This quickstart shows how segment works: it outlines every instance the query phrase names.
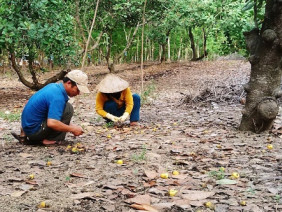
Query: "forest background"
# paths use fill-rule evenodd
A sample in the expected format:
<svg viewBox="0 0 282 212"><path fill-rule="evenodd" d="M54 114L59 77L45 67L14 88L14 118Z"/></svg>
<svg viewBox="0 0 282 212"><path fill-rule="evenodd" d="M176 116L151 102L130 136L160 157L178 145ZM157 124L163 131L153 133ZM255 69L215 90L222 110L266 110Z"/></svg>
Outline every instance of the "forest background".
<svg viewBox="0 0 282 212"><path fill-rule="evenodd" d="M0 13L0 59L2 68L9 64L8 54L17 65L29 61L33 66L28 67L33 79L33 84L28 83L23 76L18 77L26 86L36 89L41 87L35 79L35 72L40 71L47 71L55 66L67 69L76 66L81 66L83 56L86 55L88 64L107 64L110 71L114 71L114 65L120 63L129 63L140 62L143 55L143 61L170 61L210 59L214 59L222 55L227 55L235 52L244 56L248 56L243 33L261 24L264 12L263 0L256 4L256 1L234 0L205 0L201 1L193 0L153 0L149 1L139 0L106 0L100 1L80 0L47 0L39 1L33 0L25 1L15 0L11 1L1 0ZM144 27L143 43L145 47L142 51L142 27Z"/></svg>

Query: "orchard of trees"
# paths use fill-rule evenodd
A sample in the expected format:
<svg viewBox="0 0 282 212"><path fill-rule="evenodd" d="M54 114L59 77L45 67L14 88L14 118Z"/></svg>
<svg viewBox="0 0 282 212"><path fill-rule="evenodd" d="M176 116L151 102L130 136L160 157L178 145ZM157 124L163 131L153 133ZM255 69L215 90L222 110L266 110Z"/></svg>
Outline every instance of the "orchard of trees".
<svg viewBox="0 0 282 212"><path fill-rule="evenodd" d="M243 0L236 1L232 0L206 0L202 1L192 0L148 0L145 6L145 0L103 0L99 2L91 0L44 0L40 1L34 0L0 0L0 34L1 64L8 62L8 57L20 79L25 85L34 89L38 89L45 85L37 81L35 73L37 68L31 65L36 61L41 64L48 62L65 69L71 66L80 66L86 49L87 61L96 64L107 64L110 71L114 71L114 65L118 63L125 63L140 62L141 56L141 39L142 27L144 27L144 46L143 55L144 61L159 61L196 60L207 58L211 59L219 55L224 55L236 52L247 56L243 32L251 29L257 23L253 21L253 9ZM33 82L26 81L17 64L23 58L28 59L29 70L33 78ZM262 17L262 11L258 10L257 15L259 21ZM97 10L92 31L91 26L95 13L96 8ZM143 12L145 21L143 22ZM90 38L87 46L88 37ZM53 80L60 76L56 76Z"/></svg>
<svg viewBox="0 0 282 212"><path fill-rule="evenodd" d="M244 130L261 131L268 129L278 112L276 100L282 93L280 89L281 77L281 45L282 15L281 0L168 0L54 0L0 0L0 59L1 67L10 64L22 83L32 89L37 90L49 83L59 80L65 75L68 68L76 66L81 67L84 63L101 64L107 64L109 71L113 72L115 64L122 63L138 63L142 61L156 61L163 62L168 61L212 59L221 55L227 55L235 52L247 57L250 56L252 71L250 82L244 87L248 94L242 122L240 128ZM63 70L42 84L37 77L37 71L46 71L53 65ZM20 62L25 58L28 62L28 72L31 76L32 82L22 73L23 69ZM244 31L247 38L245 43ZM258 88L262 92L257 92Z"/></svg>

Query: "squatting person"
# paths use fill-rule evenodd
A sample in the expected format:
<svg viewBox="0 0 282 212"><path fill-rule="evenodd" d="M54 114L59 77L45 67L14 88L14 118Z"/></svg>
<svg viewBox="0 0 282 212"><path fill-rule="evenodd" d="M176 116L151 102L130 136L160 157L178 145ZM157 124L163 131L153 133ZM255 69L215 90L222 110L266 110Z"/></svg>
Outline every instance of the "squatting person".
<svg viewBox="0 0 282 212"><path fill-rule="evenodd" d="M51 145L64 140L67 132L71 132L75 137L83 134L82 127L70 124L71 119L73 115L73 107L68 101L70 97L79 96L80 92L89 94L89 90L87 86L88 82L88 78L86 74L80 70L72 70L63 79L63 83L50 83L36 93L30 98L25 106L21 116L21 122L22 128L20 136L13 132L12 135L22 143L35 144Z"/></svg>
<svg viewBox="0 0 282 212"><path fill-rule="evenodd" d="M108 121L119 122L124 122L130 116L130 126L134 126L138 125L138 122L140 118L140 96L137 94L132 94L129 87L129 83L116 75L112 74L109 74L97 85L98 93L96 97L96 112Z"/></svg>

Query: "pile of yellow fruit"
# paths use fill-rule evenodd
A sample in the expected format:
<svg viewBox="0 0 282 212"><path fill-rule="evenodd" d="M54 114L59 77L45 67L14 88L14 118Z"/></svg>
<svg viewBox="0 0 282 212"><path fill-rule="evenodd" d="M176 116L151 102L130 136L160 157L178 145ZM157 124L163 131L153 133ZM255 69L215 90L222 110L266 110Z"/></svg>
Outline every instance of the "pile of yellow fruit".
<svg viewBox="0 0 282 212"><path fill-rule="evenodd" d="M81 143L77 143L73 145L69 145L66 147L66 151L69 151L73 154L77 154L85 152L86 149L85 148Z"/></svg>

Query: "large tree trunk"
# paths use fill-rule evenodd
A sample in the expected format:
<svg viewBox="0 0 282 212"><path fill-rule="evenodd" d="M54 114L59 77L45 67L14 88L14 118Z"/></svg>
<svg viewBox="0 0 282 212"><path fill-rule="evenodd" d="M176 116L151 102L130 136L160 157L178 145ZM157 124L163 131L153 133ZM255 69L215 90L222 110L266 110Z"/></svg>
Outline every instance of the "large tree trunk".
<svg viewBox="0 0 282 212"><path fill-rule="evenodd" d="M247 48L250 53L251 73L250 80L244 87L247 93L246 104L242 114L243 114L240 126L240 130L257 132L258 133L270 129L278 113L279 107L276 99L282 96L282 92L280 87L282 71L281 72L282 60L282 0L267 0L265 11L265 16L263 25L261 30L255 29L247 33L245 33Z"/></svg>

